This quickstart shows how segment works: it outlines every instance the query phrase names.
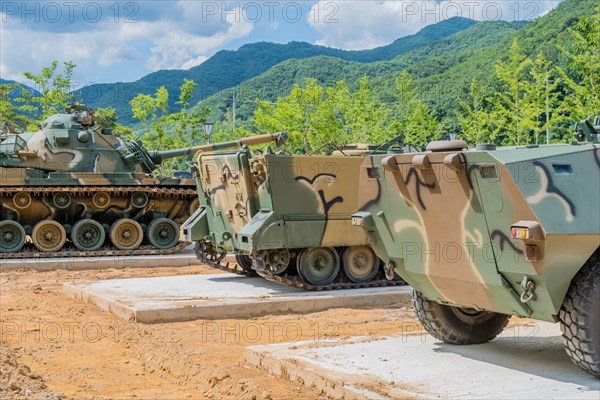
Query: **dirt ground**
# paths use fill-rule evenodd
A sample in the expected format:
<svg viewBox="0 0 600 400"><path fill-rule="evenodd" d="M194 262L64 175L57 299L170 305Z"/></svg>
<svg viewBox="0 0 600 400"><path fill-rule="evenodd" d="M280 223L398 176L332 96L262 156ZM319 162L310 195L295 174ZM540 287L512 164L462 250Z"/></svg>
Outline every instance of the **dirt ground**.
<svg viewBox="0 0 600 400"><path fill-rule="evenodd" d="M243 349L249 345L312 340L317 341L333 337L394 334L416 328L411 308L387 309L340 309L303 315L286 315L247 319L189 322L147 325L123 321L90 305L79 302L62 294L62 283L119 278L216 273L206 266L195 267L77 271L73 272L62 270L48 272L18 271L0 273L0 398L60 399L65 398L88 399L314 399L323 396L313 388L273 377L243 363Z"/></svg>

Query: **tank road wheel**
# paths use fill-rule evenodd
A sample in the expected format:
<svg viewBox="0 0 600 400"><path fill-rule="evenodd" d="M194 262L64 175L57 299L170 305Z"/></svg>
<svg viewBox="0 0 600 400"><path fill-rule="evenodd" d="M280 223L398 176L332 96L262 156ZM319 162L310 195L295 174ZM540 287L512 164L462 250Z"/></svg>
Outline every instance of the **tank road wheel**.
<svg viewBox="0 0 600 400"><path fill-rule="evenodd" d="M142 192L134 192L131 197L131 201L135 208L145 208L149 201L148 195L146 193Z"/></svg>
<svg viewBox="0 0 600 400"><path fill-rule="evenodd" d="M65 209L69 207L71 203L71 197L68 193L62 192L58 192L60 193L56 193L53 197L53 204L59 209Z"/></svg>
<svg viewBox="0 0 600 400"><path fill-rule="evenodd" d="M352 246L347 248L346 248L342 254L342 268L347 278L354 283L365 283L370 281L374 278L378 271L379 264L379 260L368 246Z"/></svg>
<svg viewBox="0 0 600 400"><path fill-rule="evenodd" d="M415 290L413 292L413 304L418 318L425 329L429 333L437 339L450 344L466 345L486 343L499 335L507 324L509 319L508 315L491 312L460 308L441 304L428 299L421 293Z"/></svg>
<svg viewBox="0 0 600 400"><path fill-rule="evenodd" d="M179 227L177 223L167 218L160 218L151 222L148 228L148 239L153 246L159 249L168 249L173 247L179 242Z"/></svg>
<svg viewBox="0 0 600 400"><path fill-rule="evenodd" d="M92 199L92 203L95 207L99 209L103 209L107 208L110 204L111 199L109 194L105 192L98 192L93 195Z"/></svg>
<svg viewBox="0 0 600 400"><path fill-rule="evenodd" d="M104 229L100 223L91 219L85 219L78 222L73 226L71 234L71 239L74 245L79 249L83 251L94 251L100 248L103 244L105 240L105 233Z"/></svg>
<svg viewBox="0 0 600 400"><path fill-rule="evenodd" d="M7 220L0 222L0 252L6 253L10 253L17 252L23 247L25 243L26 235L24 228L18 222L10 220Z"/></svg>
<svg viewBox="0 0 600 400"><path fill-rule="evenodd" d="M600 379L600 252L597 251L588 261L572 281L569 289L559 313L559 319L565 342L566 351L574 363L584 371Z"/></svg>
<svg viewBox="0 0 600 400"><path fill-rule="evenodd" d="M325 286L333 282L339 273L340 265L340 260L337 251L333 248L311 248L305 250L300 254L297 267L299 275L310 284L317 286Z"/></svg>
<svg viewBox="0 0 600 400"><path fill-rule="evenodd" d="M13 203L15 207L22 210L28 208L31 204L32 200L30 194L26 192L18 192L20 193L16 193L13 197Z"/></svg>
<svg viewBox="0 0 600 400"><path fill-rule="evenodd" d="M139 247L143 240L143 231L141 225L137 222L131 219L124 218L115 222L110 229L109 237L114 246L121 250L133 250Z"/></svg>
<svg viewBox="0 0 600 400"><path fill-rule="evenodd" d="M58 222L51 220L45 220L36 224L31 235L33 243L38 250L42 252L55 252L62 248L66 241L67 237L64 227Z"/></svg>

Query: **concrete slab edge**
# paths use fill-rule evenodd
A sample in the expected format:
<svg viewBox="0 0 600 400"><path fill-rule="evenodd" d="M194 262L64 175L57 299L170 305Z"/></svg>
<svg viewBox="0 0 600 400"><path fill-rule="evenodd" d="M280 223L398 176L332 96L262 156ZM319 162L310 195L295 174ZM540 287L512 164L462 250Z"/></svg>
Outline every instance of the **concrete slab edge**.
<svg viewBox="0 0 600 400"><path fill-rule="evenodd" d="M411 287L404 287L400 293L354 293L350 295L332 297L316 296L308 296L296 299L285 298L263 299L257 302L247 299L236 301L231 301L227 303L190 305L186 307L170 308L139 309L126 305L95 290L85 285L72 283L64 283L63 288L64 293L81 301L96 305L102 310L111 312L120 318L147 324L177 322L197 320L217 320L233 318L254 318L269 315L304 314L328 310L334 308L355 308L398 307L410 305Z"/></svg>
<svg viewBox="0 0 600 400"><path fill-rule="evenodd" d="M410 298L410 288L406 292L398 293L363 293L337 297L321 297L313 296L290 300L289 298L268 300L262 299L258 303L250 300L242 300L238 302L228 302L228 304L215 304L183 307L175 309L132 310L136 321L142 323L157 323L178 322L201 319L214 320L234 318L252 318L270 315L305 314L322 311L334 308L348 308L359 307L363 308L388 307L398 307L409 304ZM247 311L250 304L252 308L251 314Z"/></svg>
<svg viewBox="0 0 600 400"><path fill-rule="evenodd" d="M328 397L339 399L361 400L366 399L379 399L383 400L400 398L404 399L422 397L417 393L392 388L390 393L385 387L385 383L378 381L375 377L350 375L339 372L323 371L313 364L296 358L285 357L285 350L292 344L288 343L283 344L250 346L245 348L244 361L247 365L260 369L272 375L294 382L298 382L306 386L315 388ZM310 346L315 343L297 343L294 347ZM375 391L367 387L383 387L382 391Z"/></svg>
<svg viewBox="0 0 600 400"><path fill-rule="evenodd" d="M135 321L135 312L132 308L117 302L115 302L111 299L94 292L86 292L82 286L71 283L63 283L63 293L75 299L89 304L93 304L102 310L109 312L122 319L129 321Z"/></svg>
<svg viewBox="0 0 600 400"><path fill-rule="evenodd" d="M119 257L72 258L21 259L6 259L0 260L0 272L4 272L22 270L32 270L40 272L45 272L59 270L75 271L113 269L136 268L179 267L185 267L201 264L194 254L189 252L166 256ZM227 256L226 261L235 263L235 256Z"/></svg>

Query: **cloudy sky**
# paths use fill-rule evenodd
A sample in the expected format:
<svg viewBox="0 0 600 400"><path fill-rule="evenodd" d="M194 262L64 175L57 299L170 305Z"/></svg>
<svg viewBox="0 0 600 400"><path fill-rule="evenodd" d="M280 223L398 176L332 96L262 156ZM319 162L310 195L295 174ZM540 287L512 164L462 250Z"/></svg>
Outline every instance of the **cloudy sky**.
<svg viewBox="0 0 600 400"><path fill-rule="evenodd" d="M378 1L371 0L253 1L202 1L198 0L168 1L79 1L75 0L43 1L17 1L1 0L0 5L0 78L24 82L23 71L38 72L52 60L74 61L77 65L75 80L77 86L100 82L133 81L153 71L164 69L186 69L200 64L219 50L236 49L246 43L261 41L284 43L294 40L347 49L367 49L387 44L398 38L415 33L425 26L457 15L477 20L516 20L533 19L548 12L558 5L559 0L420 0L414 1L400 0Z"/></svg>

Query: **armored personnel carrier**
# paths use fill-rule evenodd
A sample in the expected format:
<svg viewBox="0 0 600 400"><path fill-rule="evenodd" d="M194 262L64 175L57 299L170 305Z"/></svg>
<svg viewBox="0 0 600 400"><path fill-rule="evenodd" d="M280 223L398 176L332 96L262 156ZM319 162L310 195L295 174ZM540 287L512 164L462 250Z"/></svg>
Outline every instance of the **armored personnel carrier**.
<svg viewBox="0 0 600 400"><path fill-rule="evenodd" d="M596 125L589 120L579 123L576 134L583 142L561 145L496 148L492 145L482 145L470 151L463 141L434 142L429 145L427 153L373 157L373 166L382 172L376 176L363 176L361 187L371 187L360 194L361 211L352 216L352 223L372 239L368 243L381 258L415 289L413 299L416 312L424 328L437 339L454 344L473 344L486 342L497 336L506 325L510 315L560 323L566 344L566 350L575 364L596 377L600 377L600 210L598 205L600 190L600 119L596 118Z"/></svg>
<svg viewBox="0 0 600 400"><path fill-rule="evenodd" d="M194 180L189 173L177 173L174 177L153 175L154 170L165 159L218 149L245 145L245 140L159 152L150 152L138 141L123 141L112 135L111 130L98 127L92 110L76 107L66 113L52 115L42 123L39 131L19 134L5 134L0 143L0 258L164 254L176 252L187 244L179 241L179 225L187 219L197 207L198 203ZM270 135L248 139L252 143L261 143L273 140Z"/></svg>
<svg viewBox="0 0 600 400"><path fill-rule="evenodd" d="M360 201L360 192L376 189L359 185L360 178L377 174L377 168L373 168L370 155L373 151L387 154L387 150L376 150L375 146L353 145L336 151L329 155L293 155L268 153L256 156L248 149L200 154L194 167L200 195L200 207L182 227L182 240L196 242L198 258L216 268L245 275L257 273L266 278L287 285L316 290L349 288L400 284L391 270L386 274L380 260L368 245L368 234L351 227L350 216L363 205ZM227 252L236 253L239 267L222 262Z"/></svg>

